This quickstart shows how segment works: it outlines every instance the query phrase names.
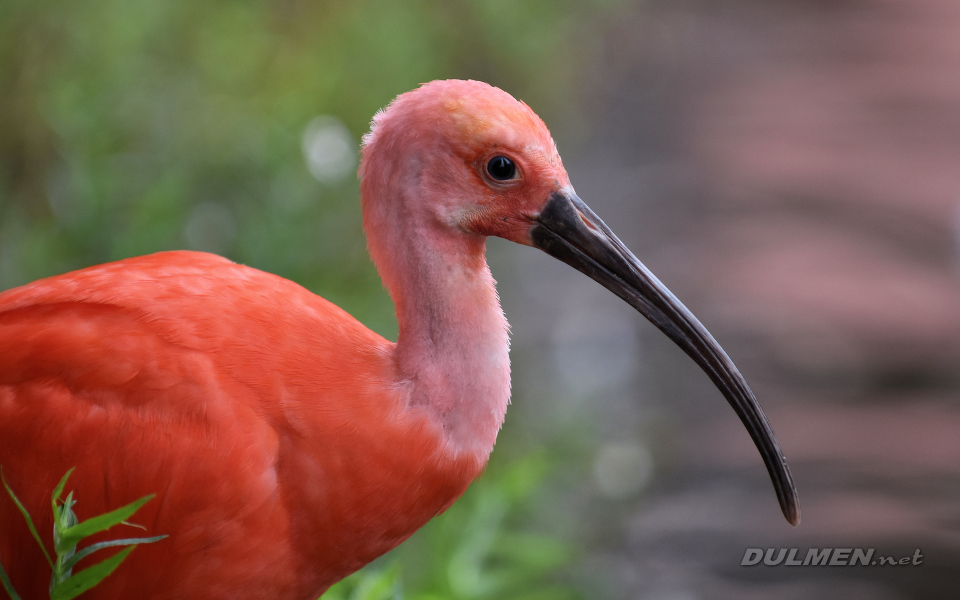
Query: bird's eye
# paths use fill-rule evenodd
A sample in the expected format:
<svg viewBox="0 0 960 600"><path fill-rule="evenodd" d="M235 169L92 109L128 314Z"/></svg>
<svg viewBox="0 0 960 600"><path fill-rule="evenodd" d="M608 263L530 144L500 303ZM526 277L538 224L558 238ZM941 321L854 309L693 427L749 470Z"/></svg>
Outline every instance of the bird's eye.
<svg viewBox="0 0 960 600"><path fill-rule="evenodd" d="M486 169L491 178L497 181L507 181L516 177L516 166L512 160L503 156L494 156L487 164Z"/></svg>

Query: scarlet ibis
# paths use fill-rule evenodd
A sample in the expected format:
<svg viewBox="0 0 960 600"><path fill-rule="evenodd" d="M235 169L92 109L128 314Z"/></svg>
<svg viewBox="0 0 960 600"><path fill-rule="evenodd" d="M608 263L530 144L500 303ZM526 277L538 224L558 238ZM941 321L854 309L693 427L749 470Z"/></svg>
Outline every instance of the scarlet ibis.
<svg viewBox="0 0 960 600"><path fill-rule="evenodd" d="M508 329L484 255L487 235L538 248L580 270L631 304L689 354L707 373L739 415L762 455L787 521L798 524L799 504L790 474L768 422L739 371L705 328L575 194L547 127L529 107L501 90L476 81L435 81L400 96L376 116L364 140L360 170L363 220L371 255L397 308L398 342L383 339L336 306L288 280L202 252L165 252L101 265L46 279L0 294L0 462L9 483L46 532L50 531L49 493L71 466L79 516L102 513L154 492L158 496L135 516L150 534L170 537L139 549L88 598L216 599L271 598L313 600L332 584L392 548L453 503L482 470L492 450L509 401ZM43 597L50 576L45 561L11 500L0 497L0 560L24 597Z"/></svg>

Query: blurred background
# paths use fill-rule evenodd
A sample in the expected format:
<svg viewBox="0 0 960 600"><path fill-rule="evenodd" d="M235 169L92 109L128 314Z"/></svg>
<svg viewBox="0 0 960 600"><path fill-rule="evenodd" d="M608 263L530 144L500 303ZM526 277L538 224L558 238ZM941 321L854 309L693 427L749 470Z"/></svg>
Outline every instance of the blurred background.
<svg viewBox="0 0 960 600"><path fill-rule="evenodd" d="M735 416L699 369L639 315L595 283L537 251L491 239L490 260L513 331L514 401L488 471L453 508L395 551L325 594L329 600L427 599L873 599L954 598L960 581L960 153L960 4L953 0L533 1L167 0L0 0L0 290L87 265L168 249L206 250L290 278L335 302L382 335L396 339L392 307L365 252L355 175L359 140L375 111L421 82L447 77L483 79L526 101L550 125L578 193L713 332L755 387L790 462L803 503L803 523L795 530L783 520L759 457ZM740 567L746 548L876 548L876 556L923 556L922 566Z"/></svg>

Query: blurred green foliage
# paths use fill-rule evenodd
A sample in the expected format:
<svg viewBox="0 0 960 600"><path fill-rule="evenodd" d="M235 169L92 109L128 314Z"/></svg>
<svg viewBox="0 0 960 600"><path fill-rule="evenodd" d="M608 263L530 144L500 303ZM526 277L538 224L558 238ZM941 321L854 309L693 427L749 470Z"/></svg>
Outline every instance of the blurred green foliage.
<svg viewBox="0 0 960 600"><path fill-rule="evenodd" d="M408 0L392 2L356 0L150 0L0 0L0 290L84 266L178 247L207 250L296 281L336 303L387 338L396 336L392 306L367 255L361 228L355 160L347 176L321 181L312 176L304 157L303 136L316 116L331 115L346 127L354 154L373 114L398 94L436 78L474 78L498 85L527 102L550 123L574 110L574 83L590 55L581 32L615 1ZM540 454L515 464L504 458L459 503L388 557L327 593L329 600L389 598L569 598L572 589L557 575L572 556L562 541L523 529L536 503L545 499L538 486L552 468Z"/></svg>

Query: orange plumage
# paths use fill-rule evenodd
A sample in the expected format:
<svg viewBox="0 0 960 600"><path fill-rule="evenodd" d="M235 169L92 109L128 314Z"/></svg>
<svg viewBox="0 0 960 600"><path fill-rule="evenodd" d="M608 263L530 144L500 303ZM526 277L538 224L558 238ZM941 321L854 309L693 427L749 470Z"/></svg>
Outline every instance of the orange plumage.
<svg viewBox="0 0 960 600"><path fill-rule="evenodd" d="M169 534L164 542L140 547L90 595L105 598L189 597L200 598L236 597L241 588L248 597L307 598L394 546L446 506L463 491L482 466L477 460L445 457L437 433L425 417L407 412L385 382L395 379L390 343L368 330L337 307L289 281L205 253L169 252L113 263L46 280L0 295L0 451L7 480L38 520L40 532L52 531L48 496L62 473L76 465L71 485L80 500L79 516L98 514L150 493L158 493L134 518L152 534ZM25 598L44 598L50 574L19 513L8 499L0 501L0 560Z"/></svg>
<svg viewBox="0 0 960 600"><path fill-rule="evenodd" d="M7 480L36 519L41 533L52 530L48 496L61 475L73 466L79 517L100 514L151 493L158 495L134 517L150 535L168 534L167 540L138 547L121 567L85 598L272 598L313 600L330 585L395 546L458 498L487 461L509 401L508 331L484 257L484 239L490 234L541 248L590 275L635 306L693 355L727 395L761 448L787 516L798 520L790 478L766 421L735 368L700 325L575 196L547 128L529 108L498 89L476 82L432 82L401 97L376 118L365 143L361 172L364 221L373 258L397 307L399 341L385 340L330 303L290 281L209 254L171 251L102 265L47 279L0 294L0 460ZM50 572L10 499L0 498L0 562L26 598L44 597Z"/></svg>

